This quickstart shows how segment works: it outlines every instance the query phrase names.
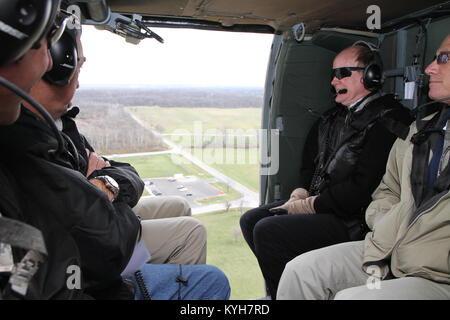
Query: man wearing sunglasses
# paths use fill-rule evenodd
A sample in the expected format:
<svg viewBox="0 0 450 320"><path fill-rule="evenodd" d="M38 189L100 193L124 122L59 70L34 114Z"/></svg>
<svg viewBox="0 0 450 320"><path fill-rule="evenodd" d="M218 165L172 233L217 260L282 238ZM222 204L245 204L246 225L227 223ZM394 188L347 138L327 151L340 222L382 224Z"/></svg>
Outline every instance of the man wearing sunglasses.
<svg viewBox="0 0 450 320"><path fill-rule="evenodd" d="M405 138L412 120L407 109L394 100L392 95L381 96L380 90L382 82L382 64L377 52L368 43L358 43L338 53L333 63L331 84L336 92L336 106L325 113L311 131L304 150L299 187L292 192L289 200L278 201L246 212L241 218L240 222L244 237L257 257L271 296L275 299L278 283L286 263L296 256L308 251L337 243L354 240L362 240L367 230L364 221L364 212L371 200L371 195L379 183L384 172L389 151L396 138Z"/></svg>
<svg viewBox="0 0 450 320"><path fill-rule="evenodd" d="M438 52L434 59L433 63L428 66L427 72L430 76L430 80L429 85L430 89L429 94L430 98L435 100L444 98L448 96L450 91L450 76L444 76L444 74L450 74L450 67L449 60L450 50L445 50L445 45L449 37L443 43L444 50Z"/></svg>
<svg viewBox="0 0 450 320"><path fill-rule="evenodd" d="M450 65L448 61L450 47L450 35L448 35L438 50L435 58L425 71L429 76L429 97L436 102L441 102L439 111L411 125L407 140L397 139L390 153L385 174L379 186L373 194L373 199L366 212L366 220L371 230L363 241L348 242L327 247L300 255L287 264L281 279L277 298L282 299L398 299L450 299L450 262L449 258L450 246L450 168L449 164L450 146Z"/></svg>

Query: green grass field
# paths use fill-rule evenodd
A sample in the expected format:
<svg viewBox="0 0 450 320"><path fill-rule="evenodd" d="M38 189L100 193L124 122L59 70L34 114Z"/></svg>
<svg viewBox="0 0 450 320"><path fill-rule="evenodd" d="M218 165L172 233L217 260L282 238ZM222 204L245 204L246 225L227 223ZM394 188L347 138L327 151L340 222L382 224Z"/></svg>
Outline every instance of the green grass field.
<svg viewBox="0 0 450 320"><path fill-rule="evenodd" d="M231 294L230 299L234 300L259 298L265 296L264 285L264 281L256 258L251 251L242 236L239 225L240 211L232 209L227 212L218 212L199 215L194 216L204 223L207 230L207 263L219 267L227 276L230 282L231 290Z"/></svg>
<svg viewBox="0 0 450 320"><path fill-rule="evenodd" d="M234 161L225 161L209 164L214 168L250 189L256 192L260 191L259 190L259 148L255 148L251 149L235 149L222 151L225 158L228 151L230 156L234 156Z"/></svg>
<svg viewBox="0 0 450 320"><path fill-rule="evenodd" d="M133 157L111 158L117 161L129 163L137 170L141 178L150 178L171 177L175 174L182 174L186 176L193 175L202 178L211 178L212 176L194 164L185 160L181 161L179 160L179 156L175 155L164 154L162 155L140 156Z"/></svg>
<svg viewBox="0 0 450 320"><path fill-rule="evenodd" d="M150 107L128 107L127 109L145 123L161 133L199 134L204 135L212 130L216 130L223 135L227 134L227 130L232 130L236 133L251 133L260 128L261 120L261 110L257 108L235 108L231 109L217 108L172 108ZM191 153L204 162L252 190L258 193L259 187L259 149L255 147L256 141L252 137L251 147L234 149L235 145L245 144L249 138L236 138L235 142L226 144L227 148L209 147L201 149L197 148L191 149ZM188 148L197 144L193 136L170 136L168 137L178 145ZM159 163L163 170L174 171L172 164ZM203 137L203 140L214 141L212 137ZM151 170L157 173L158 167ZM149 177L157 175L146 175Z"/></svg>
<svg viewBox="0 0 450 320"><path fill-rule="evenodd" d="M209 174L195 165L185 160L179 162L178 156L172 155L153 155L151 156L143 156L119 158L113 159L117 161L130 163L134 166L142 178L147 178L170 177L175 174L180 173L186 176L190 175L194 175L201 178L211 178ZM227 152L235 157L233 161L228 161L224 158L220 161L212 161L207 164L252 190L258 192L259 185L259 154L258 149L234 149L231 151L224 151L223 153L225 158ZM210 154L220 149L212 149L200 150L198 154L200 155L204 152ZM254 157L258 158L255 164ZM196 155L196 150L191 153Z"/></svg>
<svg viewBox="0 0 450 320"><path fill-rule="evenodd" d="M223 182L220 182L216 183L210 184L210 185L223 192L223 196L218 196L213 198L209 198L204 200L198 200L195 202L205 205L220 203L222 203L226 201L230 201L238 199L242 197L242 194L238 192L224 183Z"/></svg>
<svg viewBox="0 0 450 320"><path fill-rule="evenodd" d="M257 108L176 108L148 107L128 107L126 109L150 126L161 133L168 134L179 132L188 132L193 133L197 130L205 131L203 130L217 129L225 134L226 129L243 129L243 130L260 128L261 124L261 109Z"/></svg>
<svg viewBox="0 0 450 320"><path fill-rule="evenodd" d="M256 192L259 191L259 148L243 149L233 149L211 148L205 148L203 149L194 149L190 150L190 153L203 162L208 165L226 175L250 189Z"/></svg>

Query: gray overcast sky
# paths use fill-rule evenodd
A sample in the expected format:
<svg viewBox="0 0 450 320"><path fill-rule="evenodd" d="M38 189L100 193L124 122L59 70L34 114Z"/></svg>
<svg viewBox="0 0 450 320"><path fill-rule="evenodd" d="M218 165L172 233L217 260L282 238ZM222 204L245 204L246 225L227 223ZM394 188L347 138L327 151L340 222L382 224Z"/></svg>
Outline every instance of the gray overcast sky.
<svg viewBox="0 0 450 320"><path fill-rule="evenodd" d="M87 59L80 76L80 86L103 85L140 85L183 86L210 86L263 87L273 35L248 33L238 33L182 29L153 28L153 31L160 35L164 40L164 45L153 39L146 39L135 45L126 42L124 38L107 31L98 30L91 26L84 26L82 38L84 53Z"/></svg>

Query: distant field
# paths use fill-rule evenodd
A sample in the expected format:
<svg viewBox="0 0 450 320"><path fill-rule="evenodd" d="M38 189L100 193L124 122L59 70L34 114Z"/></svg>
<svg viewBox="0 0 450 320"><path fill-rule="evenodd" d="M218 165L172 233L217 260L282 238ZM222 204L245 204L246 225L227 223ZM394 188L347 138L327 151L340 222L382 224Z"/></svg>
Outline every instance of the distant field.
<svg viewBox="0 0 450 320"><path fill-rule="evenodd" d="M161 133L168 134L184 131L194 133L195 128L201 128L203 130L217 129L221 131L225 134L225 129L243 129L243 130L260 128L261 124L261 108L184 108L140 107L128 107L126 109L150 126Z"/></svg>
<svg viewBox="0 0 450 320"><path fill-rule="evenodd" d="M195 176L203 179L212 178L211 175L194 164L185 160L178 163L173 162L172 157L177 161L177 156L165 155L152 155L150 156L142 156L118 158L113 159L117 161L129 163L136 169L141 178L151 178L172 177L176 174L182 174L185 176ZM225 195L208 199L198 201L205 205L235 200L240 198L241 194L232 188L227 187L225 183L217 183L212 185L225 193ZM143 194L148 196L148 193Z"/></svg>
<svg viewBox="0 0 450 320"><path fill-rule="evenodd" d="M265 296L264 287L264 281L256 258L251 251L241 234L239 225L239 221L241 214L239 210L231 210L228 212L218 212L194 216L204 223L207 230L207 263L219 267L229 278L231 289L231 295L230 299L234 300L243 299L253 299Z"/></svg>
<svg viewBox="0 0 450 320"><path fill-rule="evenodd" d="M176 160L178 156L164 155L153 155L151 156L144 156L117 158L113 160L129 163L134 166L142 178L149 178L170 177L175 174L194 175L200 178L209 178L213 177L197 166L189 162L184 159L175 164L172 157ZM253 191L258 192L259 184L259 177L258 164L259 154L257 149L238 149L230 151L230 155L234 155L234 162L227 162L225 158L221 159L224 161L204 161L209 165L219 171L242 184ZM221 151L217 149L204 149L203 157L213 157L215 151ZM197 153L196 156L202 157L202 153ZM227 153L223 152L224 158Z"/></svg>
<svg viewBox="0 0 450 320"><path fill-rule="evenodd" d="M167 134L177 133L200 134L204 135L216 128L220 134L225 135L229 129L237 133L255 132L261 126L261 108L235 108L231 109L217 108L172 108L150 107L129 107L126 109L159 132ZM204 162L254 191L257 192L259 188L259 152L254 138L252 144L248 149L231 149L235 144L227 144L227 150L214 145L201 149L191 149L191 153ZM167 136L175 143L184 147L196 145L193 137L173 136ZM235 145L248 142L250 138L242 140L236 140ZM209 138L203 137L203 143L207 144Z"/></svg>
<svg viewBox="0 0 450 320"><path fill-rule="evenodd" d="M242 149L222 150L221 154L223 155L222 161L212 161L209 165L214 168L252 190L258 193L259 189L259 149L255 148L250 149ZM217 149L204 149L203 152L209 152L213 158L213 152L220 152L220 149L216 148Z"/></svg>
<svg viewBox="0 0 450 320"><path fill-rule="evenodd" d="M177 161L177 156L173 155L154 155L150 156L125 157L113 159L117 161L129 163L137 170L141 178L150 178L171 177L175 174L182 174L186 176L190 175L194 175L201 178L210 178L211 176L206 172L197 166L185 160L183 161Z"/></svg>
<svg viewBox="0 0 450 320"><path fill-rule="evenodd" d="M198 200L195 202L205 205L220 203L223 203L227 201L231 201L236 200L242 197L242 194L222 182L218 182L218 183L209 184L214 187L218 190L223 192L223 195L214 197L215 198L210 198L202 200Z"/></svg>

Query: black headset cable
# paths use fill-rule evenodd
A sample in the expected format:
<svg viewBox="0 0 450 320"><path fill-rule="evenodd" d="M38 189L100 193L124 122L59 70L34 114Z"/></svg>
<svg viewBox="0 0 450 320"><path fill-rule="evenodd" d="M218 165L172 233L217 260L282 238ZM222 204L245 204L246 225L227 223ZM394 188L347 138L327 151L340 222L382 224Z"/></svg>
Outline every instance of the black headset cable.
<svg viewBox="0 0 450 320"><path fill-rule="evenodd" d="M0 77L0 84L8 89L26 101L31 105L39 112L50 127L53 132L58 144L57 150L50 150L49 152L56 155L62 153L64 148L63 139L54 121L51 117L49 113L35 100L27 93L9 81L2 77Z"/></svg>

